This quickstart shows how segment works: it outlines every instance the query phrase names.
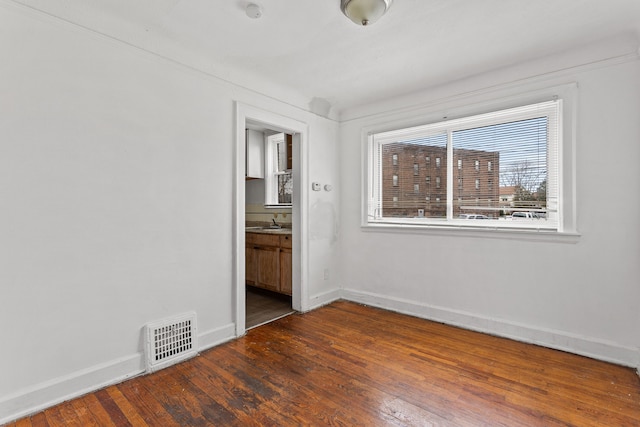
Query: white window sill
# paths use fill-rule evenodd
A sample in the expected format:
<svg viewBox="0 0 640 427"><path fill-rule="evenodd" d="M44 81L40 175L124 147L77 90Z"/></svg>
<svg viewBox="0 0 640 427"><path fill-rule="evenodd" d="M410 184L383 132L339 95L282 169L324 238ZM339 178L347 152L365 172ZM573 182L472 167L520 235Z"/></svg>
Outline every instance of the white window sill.
<svg viewBox="0 0 640 427"><path fill-rule="evenodd" d="M366 232L404 233L440 236L481 238L486 239L500 239L530 241L562 243L575 244L579 242L581 234L573 232L560 232L553 230L533 229L511 228L495 228L451 225L426 225L377 223L361 225L361 229Z"/></svg>
<svg viewBox="0 0 640 427"><path fill-rule="evenodd" d="M264 205L264 208L267 209L290 209L292 208L292 204L272 204L270 205Z"/></svg>

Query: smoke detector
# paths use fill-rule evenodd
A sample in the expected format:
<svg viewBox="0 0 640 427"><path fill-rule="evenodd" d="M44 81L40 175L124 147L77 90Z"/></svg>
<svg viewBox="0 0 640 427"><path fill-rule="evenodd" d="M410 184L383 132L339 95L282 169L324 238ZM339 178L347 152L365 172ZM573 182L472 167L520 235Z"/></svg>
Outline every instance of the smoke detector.
<svg viewBox="0 0 640 427"><path fill-rule="evenodd" d="M262 7L254 3L251 3L247 5L246 10L246 14L249 18L256 19L260 18L262 15Z"/></svg>

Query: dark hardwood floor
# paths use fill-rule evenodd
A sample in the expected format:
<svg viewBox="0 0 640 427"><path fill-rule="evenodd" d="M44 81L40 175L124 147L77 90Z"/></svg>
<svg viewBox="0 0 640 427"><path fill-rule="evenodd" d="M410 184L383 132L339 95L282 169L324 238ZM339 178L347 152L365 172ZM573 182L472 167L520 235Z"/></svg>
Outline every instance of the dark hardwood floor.
<svg viewBox="0 0 640 427"><path fill-rule="evenodd" d="M338 302L305 314L294 314L251 330L244 337L209 350L190 360L151 375L141 376L57 406L17 422L16 426L300 426L304 425L369 426L389 425L404 426L640 426L640 379L633 370L579 356L482 334L347 302Z"/></svg>

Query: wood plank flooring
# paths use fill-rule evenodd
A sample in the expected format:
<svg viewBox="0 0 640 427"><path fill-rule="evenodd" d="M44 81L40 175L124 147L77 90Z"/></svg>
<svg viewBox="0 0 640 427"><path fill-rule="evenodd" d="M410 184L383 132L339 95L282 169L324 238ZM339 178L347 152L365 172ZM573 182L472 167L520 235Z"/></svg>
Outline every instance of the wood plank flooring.
<svg viewBox="0 0 640 427"><path fill-rule="evenodd" d="M295 312L292 308L291 297L284 295L252 287L247 285L246 292L246 307L245 326L247 330Z"/></svg>
<svg viewBox="0 0 640 427"><path fill-rule="evenodd" d="M526 426L640 426L640 377L631 369L566 353L473 332L394 313L341 301L305 314L294 314L251 330L244 337L209 350L190 360L151 375L141 376L51 408L10 425L23 426L305 426Z"/></svg>

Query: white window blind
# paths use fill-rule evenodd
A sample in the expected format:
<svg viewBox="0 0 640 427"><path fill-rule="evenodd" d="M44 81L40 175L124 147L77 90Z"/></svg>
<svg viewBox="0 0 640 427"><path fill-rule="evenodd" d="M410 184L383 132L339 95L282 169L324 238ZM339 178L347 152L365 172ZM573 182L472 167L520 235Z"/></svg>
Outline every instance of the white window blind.
<svg viewBox="0 0 640 427"><path fill-rule="evenodd" d="M369 186L367 222L372 223L472 226L476 227L558 229L558 156L561 100L550 101L427 125L374 134L369 137Z"/></svg>

